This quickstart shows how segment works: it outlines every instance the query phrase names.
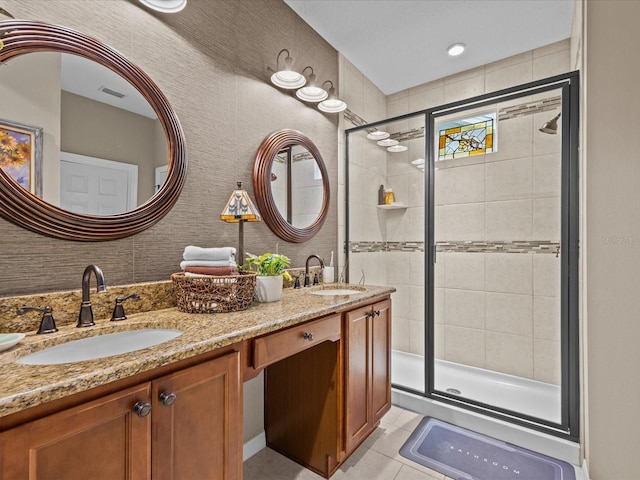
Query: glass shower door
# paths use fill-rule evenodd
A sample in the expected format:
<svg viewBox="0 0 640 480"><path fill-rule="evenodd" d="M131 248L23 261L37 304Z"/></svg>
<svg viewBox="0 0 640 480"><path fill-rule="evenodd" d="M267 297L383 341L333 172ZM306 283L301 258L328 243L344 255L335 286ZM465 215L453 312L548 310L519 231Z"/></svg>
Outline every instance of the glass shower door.
<svg viewBox="0 0 640 480"><path fill-rule="evenodd" d="M563 88L559 87L492 102L476 103L468 107L462 106L432 114L433 248L433 391L442 397L539 420L554 425L562 425L562 351L562 288L563 176L563 137L560 123L556 133L540 127L553 119L557 121L563 106Z"/></svg>

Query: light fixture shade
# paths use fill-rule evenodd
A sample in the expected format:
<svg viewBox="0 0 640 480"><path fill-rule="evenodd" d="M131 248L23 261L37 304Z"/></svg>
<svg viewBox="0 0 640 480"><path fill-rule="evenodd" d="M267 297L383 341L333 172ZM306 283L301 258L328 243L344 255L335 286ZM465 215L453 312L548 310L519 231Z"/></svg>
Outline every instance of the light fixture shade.
<svg viewBox="0 0 640 480"><path fill-rule="evenodd" d="M409 148L403 145L395 145L387 148L387 151L394 153L402 152L407 150Z"/></svg>
<svg viewBox="0 0 640 480"><path fill-rule="evenodd" d="M425 164L425 160L421 158L420 158L413 160L411 163L414 165L418 166L423 165Z"/></svg>
<svg viewBox="0 0 640 480"><path fill-rule="evenodd" d="M387 138L377 142L377 145L385 147L388 147L398 145L399 141L394 139L388 138Z"/></svg>
<svg viewBox="0 0 640 480"><path fill-rule="evenodd" d="M338 113L343 111L347 108L347 104L336 96L336 90L331 81L324 81L323 86L328 83L332 85L329 91L328 99L327 99L319 103L318 108L322 111L328 113Z"/></svg>
<svg viewBox="0 0 640 480"><path fill-rule="evenodd" d="M294 71L292 69L293 60L287 49L282 49L277 56L277 64L276 69L279 69L279 59L282 53L286 52L287 56L284 61L284 68L275 72L271 77L271 82L278 87L285 89L297 89L305 85L306 79L302 74Z"/></svg>
<svg viewBox="0 0 640 480"><path fill-rule="evenodd" d="M302 73L309 68L311 70L306 85L296 91L296 96L301 100L314 103L320 102L324 100L328 97L328 93L322 88L317 86L316 81L316 76L311 67L305 67Z"/></svg>
<svg viewBox="0 0 640 480"><path fill-rule="evenodd" d="M167 13L175 13L180 11L185 8L188 0L139 0L142 4L156 11Z"/></svg>
<svg viewBox="0 0 640 480"><path fill-rule="evenodd" d="M389 133L384 131L377 130L371 132L367 134L367 138L371 140L382 140L387 138L391 135Z"/></svg>
<svg viewBox="0 0 640 480"><path fill-rule="evenodd" d="M243 221L255 222L260 221L259 212L251 200L246 190L241 189L241 182L237 183L238 188L234 190L229 199L220 216L220 219L229 223L237 223Z"/></svg>

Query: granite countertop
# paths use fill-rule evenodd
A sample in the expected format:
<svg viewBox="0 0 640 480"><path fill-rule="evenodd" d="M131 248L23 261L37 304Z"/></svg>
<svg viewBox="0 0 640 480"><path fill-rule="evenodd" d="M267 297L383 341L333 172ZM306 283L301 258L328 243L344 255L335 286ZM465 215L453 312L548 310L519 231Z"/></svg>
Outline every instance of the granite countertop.
<svg viewBox="0 0 640 480"><path fill-rule="evenodd" d="M32 331L19 344L4 352L0 352L0 417L118 380L244 340L272 332L335 312L350 309L396 291L391 287L366 286L366 291L346 296L325 296L309 294L310 290L325 287L321 286L308 289L284 289L281 301L269 303L254 303L246 310L235 312L212 314L192 314L180 312L177 308L169 308L130 315L125 321L111 322L107 319L96 319L96 326L79 329L70 325L59 327L59 331L53 334L37 335ZM55 365L36 366L19 364L15 361L25 355L58 344L103 333L112 333L143 328L161 328L182 330L183 334L176 338L155 346L129 353L88 361ZM327 284L326 288L340 288L341 284Z"/></svg>

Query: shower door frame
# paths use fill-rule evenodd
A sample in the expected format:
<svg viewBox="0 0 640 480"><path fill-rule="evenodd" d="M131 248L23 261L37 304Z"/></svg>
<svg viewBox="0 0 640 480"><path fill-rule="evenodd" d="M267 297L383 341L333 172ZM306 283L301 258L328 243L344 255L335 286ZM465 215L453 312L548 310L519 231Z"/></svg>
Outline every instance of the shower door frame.
<svg viewBox="0 0 640 480"><path fill-rule="evenodd" d="M425 140L425 157L428 168L425 169L425 322L425 350L432 353L425 356L425 392L394 383L393 388L452 405L579 443L580 431L579 327L578 305L579 301L579 174L578 170L579 120L579 71L574 71L467 99L362 125L345 130L345 226L345 260L346 280L349 280L349 146L350 134L390 123L420 116L424 116ZM435 117L485 105L562 88L562 133L561 236L560 240L561 262L561 403L562 419L560 424L503 409L435 390L434 385L434 277L435 259L434 222L435 217L434 190L434 167Z"/></svg>
<svg viewBox="0 0 640 480"><path fill-rule="evenodd" d="M578 301L579 267L579 179L578 175L579 109L579 72L575 71L487 94L451 103L426 110L425 143L427 165L425 183L425 311L425 350L432 353L425 356L425 392L419 392L394 384L395 388L420 394L426 397L577 442L580 436L579 330ZM562 130L561 165L562 174L561 187L561 236L560 240L561 264L561 422L557 423L458 396L435 389L435 358L434 351L435 325L435 277L436 245L434 232L435 216L434 194L435 190L435 119L440 116L457 113L552 90L562 90L561 111Z"/></svg>

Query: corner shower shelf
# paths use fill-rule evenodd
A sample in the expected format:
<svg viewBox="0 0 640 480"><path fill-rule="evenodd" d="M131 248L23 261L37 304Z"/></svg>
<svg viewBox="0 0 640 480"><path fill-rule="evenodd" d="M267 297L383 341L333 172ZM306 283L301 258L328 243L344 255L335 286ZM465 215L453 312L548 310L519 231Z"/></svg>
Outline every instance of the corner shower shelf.
<svg viewBox="0 0 640 480"><path fill-rule="evenodd" d="M408 205L400 203L394 203L396 204L384 205L377 205L377 208L385 210L403 209L407 209Z"/></svg>

